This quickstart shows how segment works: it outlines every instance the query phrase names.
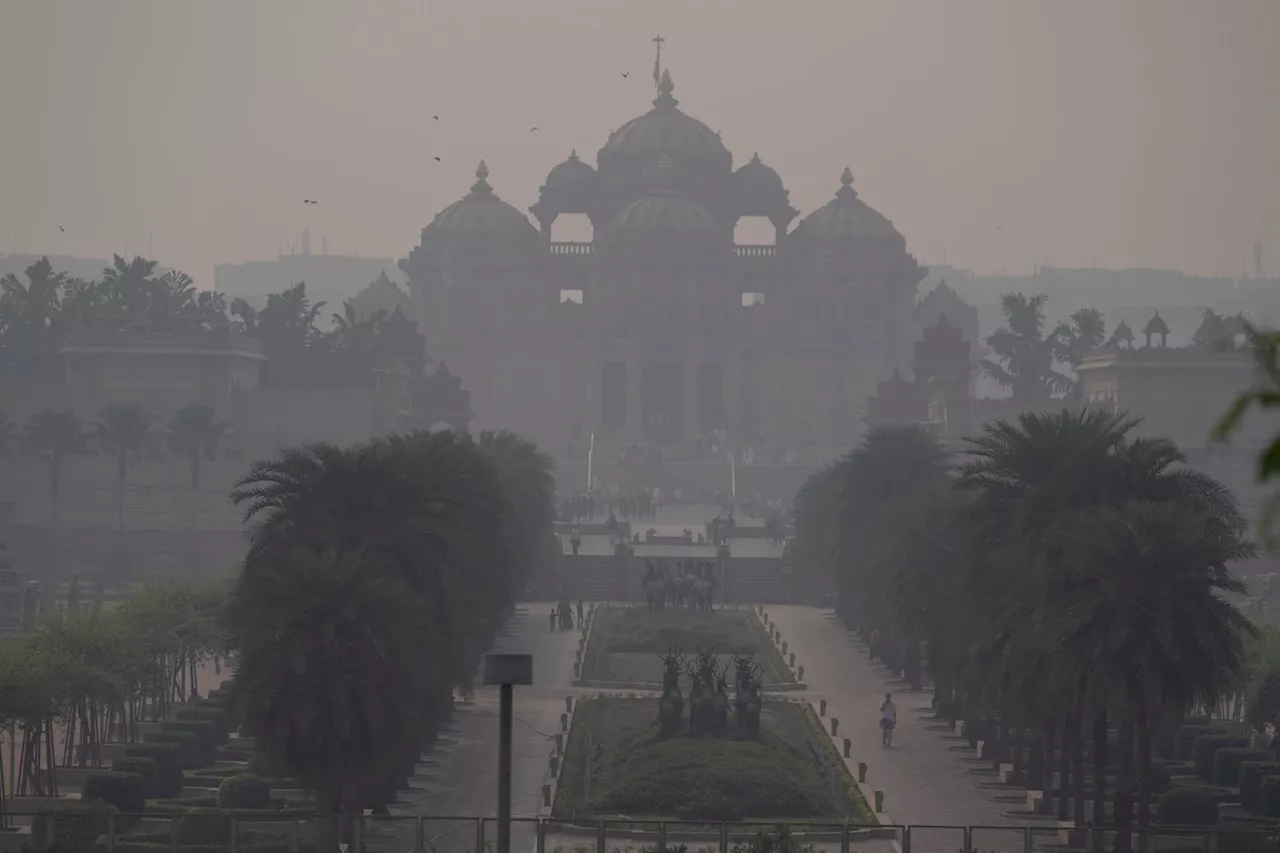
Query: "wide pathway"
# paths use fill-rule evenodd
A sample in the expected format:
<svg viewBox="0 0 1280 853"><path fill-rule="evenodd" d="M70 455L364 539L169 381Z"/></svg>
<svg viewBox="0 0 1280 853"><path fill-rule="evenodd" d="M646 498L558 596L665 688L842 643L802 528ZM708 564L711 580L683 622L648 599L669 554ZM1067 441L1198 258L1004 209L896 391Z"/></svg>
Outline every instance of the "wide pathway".
<svg viewBox="0 0 1280 853"><path fill-rule="evenodd" d="M937 825L1026 826L1029 822L1007 815L1007 811L1026 807L995 800L994 795L1009 792L980 786L995 779L977 771L992 765L975 761L973 751L952 749L962 741L944 738L945 733L925 726L935 724L930 706L931 691L908 692L907 687L871 662L830 609L773 605L765 608L805 670L806 696L816 705L820 699L828 700L828 717L839 718L839 734L852 740L852 763L867 762L870 787L886 792L885 810L896 824ZM879 707L886 691L892 691L898 710L898 724L892 748L882 747L879 727Z"/></svg>
<svg viewBox="0 0 1280 853"><path fill-rule="evenodd" d="M476 849L473 824L455 818L495 817L498 785L498 688L478 685L471 703L460 706L441 742L418 767L408 792L400 792L400 802L390 808L393 815L437 817L425 822L425 840L438 851ZM564 697L576 692L572 687L574 654L580 632L550 632L547 616L552 603L522 603L495 643L495 653L532 653L535 671L533 687L515 687L512 771L512 813L514 817L537 817L541 803L541 787L553 745L551 739L560 727L560 715L565 709ZM412 850L413 827L390 822L378 830L408 844L402 849ZM525 849L532 840L532 828L518 824L513 830L513 849ZM400 848L384 842L372 846L393 851ZM489 843L495 842L493 823L488 826Z"/></svg>

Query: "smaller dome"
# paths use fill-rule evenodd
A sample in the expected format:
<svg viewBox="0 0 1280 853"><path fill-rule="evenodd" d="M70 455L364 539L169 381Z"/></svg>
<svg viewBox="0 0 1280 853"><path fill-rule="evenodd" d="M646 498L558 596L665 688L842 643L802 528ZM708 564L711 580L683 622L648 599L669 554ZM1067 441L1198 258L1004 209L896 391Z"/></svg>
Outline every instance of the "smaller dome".
<svg viewBox="0 0 1280 853"><path fill-rule="evenodd" d="M424 239L434 237L448 238L457 237L495 237L538 240L538 233L530 221L517 209L499 198L487 181L489 170L482 159L476 172L477 179L467 196L442 210L423 232Z"/></svg>
<svg viewBox="0 0 1280 853"><path fill-rule="evenodd" d="M802 219L789 238L802 242L835 244L847 242L890 242L905 246L905 240L887 218L861 201L852 186L853 178L850 168L846 167L841 175L841 187L830 202Z"/></svg>
<svg viewBox="0 0 1280 853"><path fill-rule="evenodd" d="M568 194L589 192L594 182L596 172L590 165L580 160L574 149L565 161L555 166L548 175L542 191Z"/></svg>
<svg viewBox="0 0 1280 853"><path fill-rule="evenodd" d="M775 170L764 164L756 152L749 162L734 172L733 177L734 188L741 199L759 199L763 200L786 199L788 195L781 178Z"/></svg>
<svg viewBox="0 0 1280 853"><path fill-rule="evenodd" d="M678 192L666 190L656 190L648 193L635 201L622 211L614 225L615 230L639 233L675 233L690 234L713 233L718 231L717 223L705 207L695 200Z"/></svg>

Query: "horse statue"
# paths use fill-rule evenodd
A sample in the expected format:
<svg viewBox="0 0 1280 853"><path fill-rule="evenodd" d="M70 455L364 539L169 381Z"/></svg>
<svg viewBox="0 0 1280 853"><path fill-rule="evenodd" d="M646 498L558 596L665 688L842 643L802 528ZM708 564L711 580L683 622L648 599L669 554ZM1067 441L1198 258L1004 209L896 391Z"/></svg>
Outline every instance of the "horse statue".
<svg viewBox="0 0 1280 853"><path fill-rule="evenodd" d="M760 732L760 717L762 700L760 691L764 667L755 663L751 654L734 655L736 691L734 702L735 711L740 725L747 738L758 739Z"/></svg>
<svg viewBox="0 0 1280 853"><path fill-rule="evenodd" d="M683 708L683 698L679 686L679 677L684 658L677 646L673 645L666 654L661 656L664 666L662 697L659 704L659 721L660 735L664 738L675 736L680 731Z"/></svg>
<svg viewBox="0 0 1280 853"><path fill-rule="evenodd" d="M716 676L715 683L716 689L712 704L712 730L717 737L724 737L727 732L729 701L727 691L727 683L726 678L729 667L727 663Z"/></svg>

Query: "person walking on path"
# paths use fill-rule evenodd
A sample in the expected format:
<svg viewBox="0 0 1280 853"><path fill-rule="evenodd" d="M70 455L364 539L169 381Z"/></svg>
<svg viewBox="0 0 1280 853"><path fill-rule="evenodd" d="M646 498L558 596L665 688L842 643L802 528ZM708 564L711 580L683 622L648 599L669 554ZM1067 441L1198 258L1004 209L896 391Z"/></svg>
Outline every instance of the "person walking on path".
<svg viewBox="0 0 1280 853"><path fill-rule="evenodd" d="M585 618L583 601L579 600L577 604L576 613L577 628L580 630L585 628Z"/></svg>
<svg viewBox="0 0 1280 853"><path fill-rule="evenodd" d="M891 693L887 692L880 708L881 715L880 724L882 731L882 744L889 748L892 744L893 732L896 726L897 715L895 706L891 697Z"/></svg>

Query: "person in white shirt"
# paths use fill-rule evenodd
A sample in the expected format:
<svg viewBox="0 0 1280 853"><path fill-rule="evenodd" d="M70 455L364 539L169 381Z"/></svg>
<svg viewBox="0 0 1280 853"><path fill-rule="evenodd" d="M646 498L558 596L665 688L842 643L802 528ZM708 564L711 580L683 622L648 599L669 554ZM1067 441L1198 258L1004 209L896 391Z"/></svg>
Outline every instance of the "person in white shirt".
<svg viewBox="0 0 1280 853"><path fill-rule="evenodd" d="M892 740L897 718L896 707L892 701L891 694L887 692L880 708L881 715L880 724L882 731L882 744L887 747L892 745Z"/></svg>

